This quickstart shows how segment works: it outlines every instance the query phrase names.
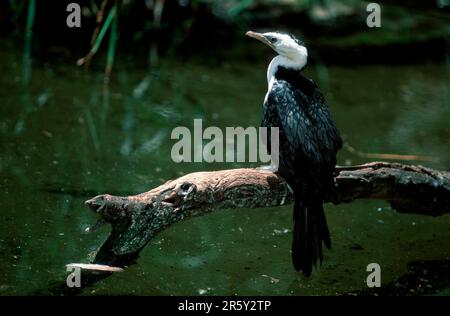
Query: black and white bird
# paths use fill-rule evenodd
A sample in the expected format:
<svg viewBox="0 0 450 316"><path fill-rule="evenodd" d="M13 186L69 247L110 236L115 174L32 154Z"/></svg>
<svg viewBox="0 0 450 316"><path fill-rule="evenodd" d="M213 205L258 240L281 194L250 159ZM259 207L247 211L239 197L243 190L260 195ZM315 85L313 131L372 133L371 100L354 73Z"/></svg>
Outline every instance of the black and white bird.
<svg viewBox="0 0 450 316"><path fill-rule="evenodd" d="M278 54L271 62L267 71L268 90L264 102L262 127L279 127L279 161L278 172L287 182L294 193L295 199L293 218L294 222L292 252L293 267L307 276L311 275L312 269L318 262L323 260L322 243L331 248L331 240L323 207L324 202L334 188L334 173L336 162L336 154L342 146L342 141L322 94L316 84L310 79L303 76L301 72L307 66L308 54L307 48L293 36L277 32L259 33L250 31L245 34L256 39L269 46ZM270 152L270 137L268 137L268 149Z"/></svg>

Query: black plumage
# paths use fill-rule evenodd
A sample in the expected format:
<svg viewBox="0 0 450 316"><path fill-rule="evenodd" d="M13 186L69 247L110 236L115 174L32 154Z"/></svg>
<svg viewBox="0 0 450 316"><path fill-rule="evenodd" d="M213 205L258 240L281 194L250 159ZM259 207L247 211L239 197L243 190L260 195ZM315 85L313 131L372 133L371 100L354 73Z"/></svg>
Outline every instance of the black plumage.
<svg viewBox="0 0 450 316"><path fill-rule="evenodd" d="M301 74L299 69L291 69L279 65L274 72L271 85L264 103L262 127L279 127L279 165L278 172L288 183L295 195L294 214L294 227L292 249L292 258L294 267L297 271L301 270L305 275L310 275L318 260L322 262L323 257L322 248L322 242L330 249L331 241L323 208L323 204L327 197L332 192L334 185L334 173L336 161L336 154L342 146L342 142L335 124L332 118L323 96L314 82ZM267 145L270 152L270 140Z"/></svg>

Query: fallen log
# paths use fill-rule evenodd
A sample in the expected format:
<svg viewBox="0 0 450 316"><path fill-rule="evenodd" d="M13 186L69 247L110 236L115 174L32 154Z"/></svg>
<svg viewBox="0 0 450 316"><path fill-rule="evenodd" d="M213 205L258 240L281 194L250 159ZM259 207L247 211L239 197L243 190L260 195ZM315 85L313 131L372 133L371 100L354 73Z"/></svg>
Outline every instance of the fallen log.
<svg viewBox="0 0 450 316"><path fill-rule="evenodd" d="M84 203L101 216L97 226L102 223L109 223L113 226L110 236L97 252L94 263L120 267L132 263L142 248L159 232L173 223L220 209L274 207L293 203L293 195L283 178L274 173L258 169L233 169L217 171L192 173L166 183L145 193L126 197L122 197L105 194L97 196ZM438 171L420 166L406 165L396 163L374 162L367 164L347 167L337 166L335 176L335 191L329 202L336 204L345 203L364 198L387 200L397 212L414 213L435 216L450 212L450 172Z"/></svg>

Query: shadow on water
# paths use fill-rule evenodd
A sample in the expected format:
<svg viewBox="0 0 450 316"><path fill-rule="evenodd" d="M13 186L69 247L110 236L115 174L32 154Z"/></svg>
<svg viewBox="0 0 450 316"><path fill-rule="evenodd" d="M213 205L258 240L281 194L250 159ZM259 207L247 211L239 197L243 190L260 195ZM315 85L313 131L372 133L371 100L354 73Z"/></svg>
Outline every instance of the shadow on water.
<svg viewBox="0 0 450 316"><path fill-rule="evenodd" d="M365 289L342 294L344 296L404 296L427 295L448 295L450 290L450 260L430 260L428 261L416 261L408 264L408 272L396 280L390 283L377 288ZM47 295L68 296L79 295L85 293L97 283L111 276L113 273L83 273L82 282L82 287L78 288L70 288L66 285L66 281L62 276L61 280L56 280L52 282L45 288L40 289L30 294L33 295Z"/></svg>
<svg viewBox="0 0 450 316"><path fill-rule="evenodd" d="M113 273L103 273L99 274L89 273L83 273L82 278L82 287L69 287L66 283L66 279L62 276L60 280L51 281L48 286L37 290L29 294L31 295L44 296L70 296L79 295L93 287L97 283L111 276Z"/></svg>
<svg viewBox="0 0 450 316"><path fill-rule="evenodd" d="M377 288L366 289L345 294L343 295L370 296L396 296L419 295L449 295L450 289L450 260L430 260L428 261L416 261L408 264L408 273L402 276L396 280L390 283Z"/></svg>

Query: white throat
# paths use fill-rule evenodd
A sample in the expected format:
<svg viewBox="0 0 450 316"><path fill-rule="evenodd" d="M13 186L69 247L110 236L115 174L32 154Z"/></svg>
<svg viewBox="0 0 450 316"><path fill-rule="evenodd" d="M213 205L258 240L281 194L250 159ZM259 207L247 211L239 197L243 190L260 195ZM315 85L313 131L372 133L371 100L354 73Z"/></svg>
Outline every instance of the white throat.
<svg viewBox="0 0 450 316"><path fill-rule="evenodd" d="M292 57L288 57L279 55L272 59L271 63L269 65L267 72L267 79L269 86L273 80L275 74L279 66L282 66L288 69L301 70L306 66L307 60L307 53L305 52Z"/></svg>
<svg viewBox="0 0 450 316"><path fill-rule="evenodd" d="M307 55L299 55L294 58L290 58L283 56L279 55L272 59L272 60L269 65L269 68L267 68L267 82L270 83L270 82L275 75L275 73L280 65L288 69L295 69L299 71L305 67L306 63Z"/></svg>

